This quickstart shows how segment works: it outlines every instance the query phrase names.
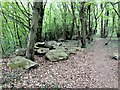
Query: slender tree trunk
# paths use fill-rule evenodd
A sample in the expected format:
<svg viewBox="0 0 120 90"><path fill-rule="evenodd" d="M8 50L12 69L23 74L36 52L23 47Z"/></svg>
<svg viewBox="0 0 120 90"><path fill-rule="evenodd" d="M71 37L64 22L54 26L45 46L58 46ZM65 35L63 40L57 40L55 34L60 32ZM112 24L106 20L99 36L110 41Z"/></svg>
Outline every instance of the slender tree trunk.
<svg viewBox="0 0 120 90"><path fill-rule="evenodd" d="M71 2L71 6L72 12L73 17L71 26L70 39L71 39L73 35L74 27L75 18L75 14L73 2Z"/></svg>
<svg viewBox="0 0 120 90"><path fill-rule="evenodd" d="M93 13L94 11L95 23L95 27L93 31L93 35L94 35L98 32L97 31L98 19L96 15L95 14L96 11L98 14L98 4L96 8L94 6L94 10ZM97 11L96 9L97 7Z"/></svg>
<svg viewBox="0 0 120 90"><path fill-rule="evenodd" d="M39 4L38 12L40 16L38 22L38 26L37 33L36 34L37 38L36 42L40 42L41 41L42 33L42 27L44 14L44 10L43 1L38 2Z"/></svg>
<svg viewBox="0 0 120 90"><path fill-rule="evenodd" d="M63 3L63 7L64 13L63 19L64 23L63 21L64 33L64 39L68 39L67 36L68 36L67 29L66 18L67 14L66 11L67 13L67 8L66 3Z"/></svg>
<svg viewBox="0 0 120 90"><path fill-rule="evenodd" d="M101 36L102 38L104 33L103 26L103 16L101 16ZM103 4L101 4L101 10L103 10Z"/></svg>
<svg viewBox="0 0 120 90"><path fill-rule="evenodd" d="M118 15L118 28L117 37L120 38L120 17ZM119 0L118 7L118 12L120 16L120 2Z"/></svg>
<svg viewBox="0 0 120 90"><path fill-rule="evenodd" d="M105 39L108 35L108 19L105 19L104 22L104 31L103 36ZM108 18L109 14L109 11L106 7L105 17L106 15ZM106 4L107 4L107 3L106 2Z"/></svg>
<svg viewBox="0 0 120 90"><path fill-rule="evenodd" d="M41 7L39 6L40 4L40 2L33 2L33 10L32 23L31 31L30 31L28 43L26 53L26 58L34 61L34 47L35 39L38 28L39 15L39 11Z"/></svg>
<svg viewBox="0 0 120 90"><path fill-rule="evenodd" d="M81 15L81 42L82 46L80 47L85 48L86 46L86 36L85 23L85 2L82 2Z"/></svg>
<svg viewBox="0 0 120 90"><path fill-rule="evenodd" d="M90 9L91 5L89 5L88 8L88 15L89 23L88 27L89 31L88 36L88 43L90 43L91 42L92 34L91 21L90 14L91 10Z"/></svg>
<svg viewBox="0 0 120 90"><path fill-rule="evenodd" d="M105 44L105 45L109 45L108 44L110 41L114 33L114 29L115 27L114 28L115 24L115 14L113 14L113 20L112 18L113 22L111 35L109 39Z"/></svg>
<svg viewBox="0 0 120 90"><path fill-rule="evenodd" d="M77 46L79 46L80 42L81 35L80 34L80 26L81 16L81 12L79 8L77 8L79 12L79 18L77 19L74 13L74 18L75 22L74 20L76 27L77 31L76 29L76 35L79 37L75 38L78 40Z"/></svg>

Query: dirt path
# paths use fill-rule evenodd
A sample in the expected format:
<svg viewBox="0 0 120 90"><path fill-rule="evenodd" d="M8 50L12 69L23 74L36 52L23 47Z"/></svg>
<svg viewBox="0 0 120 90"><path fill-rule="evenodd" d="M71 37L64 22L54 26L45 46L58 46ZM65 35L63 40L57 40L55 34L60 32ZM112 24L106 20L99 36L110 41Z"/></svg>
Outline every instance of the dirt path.
<svg viewBox="0 0 120 90"><path fill-rule="evenodd" d="M42 58L38 57L36 57L37 62L39 63L39 67L36 69L32 70L24 75L21 80L21 81L16 84L15 83L15 87L27 87L31 88L42 87L50 87L57 86L63 88L86 88L84 87L93 88L118 88L118 61L110 59L110 56L112 52L117 52L117 47L112 47L104 46L106 40L97 38L94 42L94 46L92 46L89 50L89 48L82 52L77 52L77 54L75 55L71 55L71 56L68 60L64 61L56 62L51 62L47 61ZM110 45L114 44L116 42L111 42Z"/></svg>
<svg viewBox="0 0 120 90"><path fill-rule="evenodd" d="M114 52L118 52L117 47L112 48L110 47L104 46L104 45L106 41L105 39L98 38L96 39L94 44L95 44L93 49L87 52L89 53L86 54L89 59L87 59L88 61L88 65L89 63L88 67L89 67L91 71L90 70L91 74L91 78L93 78L95 82L92 86L91 84L90 87L103 88L105 87L110 88L117 88L118 86L118 61L117 61L110 59L110 55ZM117 44L116 42L113 43Z"/></svg>

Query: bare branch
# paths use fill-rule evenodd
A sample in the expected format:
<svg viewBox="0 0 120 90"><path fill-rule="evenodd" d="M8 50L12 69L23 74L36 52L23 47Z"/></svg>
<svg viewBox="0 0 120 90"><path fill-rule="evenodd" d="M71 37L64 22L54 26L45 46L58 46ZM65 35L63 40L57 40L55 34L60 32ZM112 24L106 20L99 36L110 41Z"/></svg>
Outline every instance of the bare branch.
<svg viewBox="0 0 120 90"><path fill-rule="evenodd" d="M99 13L98 18L96 15L96 19L98 19L102 14L104 10L104 9L107 5L106 3L102 10L100 14Z"/></svg>
<svg viewBox="0 0 120 90"><path fill-rule="evenodd" d="M114 5L111 1L111 5L112 5L115 12L116 12L120 19L120 15L118 11L114 8Z"/></svg>

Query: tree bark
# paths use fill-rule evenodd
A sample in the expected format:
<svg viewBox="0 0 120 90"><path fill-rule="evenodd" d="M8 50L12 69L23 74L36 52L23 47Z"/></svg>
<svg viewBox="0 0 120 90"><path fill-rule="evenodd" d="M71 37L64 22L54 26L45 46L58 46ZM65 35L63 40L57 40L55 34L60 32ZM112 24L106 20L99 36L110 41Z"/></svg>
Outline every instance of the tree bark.
<svg viewBox="0 0 120 90"><path fill-rule="evenodd" d="M118 28L117 37L120 38L120 17L118 15ZM118 12L120 16L120 2L119 0L118 7Z"/></svg>
<svg viewBox="0 0 120 90"><path fill-rule="evenodd" d="M39 4L38 12L40 16L38 22L38 27L36 35L37 37L36 42L40 42L41 41L42 33L42 27L44 14L44 10L43 1L37 3Z"/></svg>
<svg viewBox="0 0 120 90"><path fill-rule="evenodd" d="M86 46L86 36L85 23L85 2L82 2L81 15L81 19L80 17L81 21L81 42L82 46L80 47L85 48Z"/></svg>
<svg viewBox="0 0 120 90"><path fill-rule="evenodd" d="M64 23L63 21L64 33L64 38L65 40L68 39L67 27L66 20L67 13L65 12L67 12L67 8L66 3L62 3L63 5L64 14L63 19Z"/></svg>
<svg viewBox="0 0 120 90"><path fill-rule="evenodd" d="M32 26L30 31L28 43L26 53L26 58L34 61L34 47L35 39L38 28L39 15L40 5L39 7L40 3L39 5L40 2L33 2L33 11L32 22Z"/></svg>
<svg viewBox="0 0 120 90"><path fill-rule="evenodd" d="M91 5L89 5L88 8L88 15L89 23L88 27L89 31L88 36L88 43L90 43L92 38L92 31L91 24L91 20L90 16L91 8L90 9Z"/></svg>
<svg viewBox="0 0 120 90"><path fill-rule="evenodd" d="M103 32L104 34L103 27L103 16L101 16L101 37L103 37ZM103 4L101 4L101 10L103 10Z"/></svg>
<svg viewBox="0 0 120 90"><path fill-rule="evenodd" d="M104 22L104 31L103 36L105 39L108 35L108 19L105 19ZM109 14L109 11L106 7L105 17L106 15L108 18ZM107 3L106 2L106 4L107 4Z"/></svg>
<svg viewBox="0 0 120 90"><path fill-rule="evenodd" d="M73 35L74 27L75 18L75 14L73 2L71 2L71 6L72 12L73 17L71 26L70 39L71 39Z"/></svg>

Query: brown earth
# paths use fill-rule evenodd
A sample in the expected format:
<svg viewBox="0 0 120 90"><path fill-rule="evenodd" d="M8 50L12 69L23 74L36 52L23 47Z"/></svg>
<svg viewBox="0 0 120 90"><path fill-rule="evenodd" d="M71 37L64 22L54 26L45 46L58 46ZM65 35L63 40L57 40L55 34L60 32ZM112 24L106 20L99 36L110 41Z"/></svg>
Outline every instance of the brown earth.
<svg viewBox="0 0 120 90"><path fill-rule="evenodd" d="M48 61L41 57L35 56L37 57L35 57L40 66L36 69L33 69L28 72L24 73L21 80L17 83L13 83L12 86L14 85L16 87L26 87L30 88L43 87L54 87L54 86L62 88L86 88L84 87L93 88L118 88L118 63L119 61L111 59L110 60L110 55L114 52L118 52L118 50L117 41L112 40L109 44L108 46L104 46L105 42L107 41L106 39L96 38L93 43L94 44L92 47L92 45L83 51L81 52L77 52L76 55L71 55L68 60L64 61L56 62L52 62ZM6 73L7 71L12 72L6 67L6 63L4 59L3 71L5 71L2 73ZM9 86L8 84L6 87Z"/></svg>

